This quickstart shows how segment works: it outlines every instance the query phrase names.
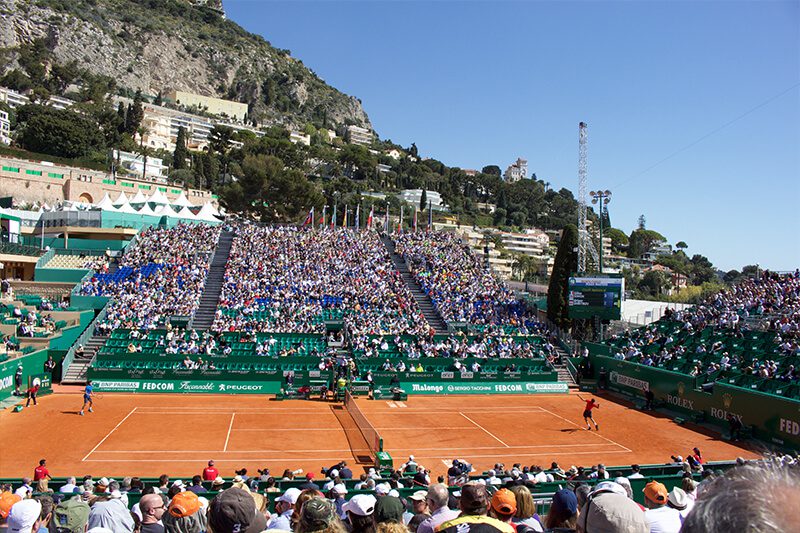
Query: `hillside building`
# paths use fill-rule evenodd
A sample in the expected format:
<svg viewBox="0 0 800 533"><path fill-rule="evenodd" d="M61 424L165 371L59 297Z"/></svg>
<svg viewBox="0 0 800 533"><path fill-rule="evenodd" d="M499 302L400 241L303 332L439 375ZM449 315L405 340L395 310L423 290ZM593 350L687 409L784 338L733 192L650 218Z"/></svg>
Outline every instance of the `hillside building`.
<svg viewBox="0 0 800 533"><path fill-rule="evenodd" d="M8 112L0 110L0 143L7 145L11 143L11 126Z"/></svg>
<svg viewBox="0 0 800 533"><path fill-rule="evenodd" d="M373 141L373 133L368 129L353 125L348 126L346 131L347 141L354 144L366 145L371 145Z"/></svg>
<svg viewBox="0 0 800 533"><path fill-rule="evenodd" d="M444 204L440 194L436 191L426 190L426 195L427 201L431 206L433 211L441 212L450 210L448 206ZM422 189L406 189L401 191L400 195L400 199L408 203L412 206L419 206L422 194Z"/></svg>
<svg viewBox="0 0 800 533"><path fill-rule="evenodd" d="M504 178L507 182L512 183L516 182L522 179L527 179L528 175L528 161L524 159L518 158L515 162L508 166L504 174Z"/></svg>
<svg viewBox="0 0 800 533"><path fill-rule="evenodd" d="M167 92L166 98L176 104L188 109L195 108L216 116L223 116L238 121L243 121L248 111L248 105L244 103L199 95L182 91L172 90Z"/></svg>

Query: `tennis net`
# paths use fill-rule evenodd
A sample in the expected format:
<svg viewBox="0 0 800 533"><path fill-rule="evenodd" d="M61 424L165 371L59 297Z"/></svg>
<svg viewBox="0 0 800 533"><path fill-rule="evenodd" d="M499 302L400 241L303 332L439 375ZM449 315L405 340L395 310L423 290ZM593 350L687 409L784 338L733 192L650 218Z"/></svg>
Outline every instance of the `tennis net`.
<svg viewBox="0 0 800 533"><path fill-rule="evenodd" d="M366 418L356 403L349 391L346 390L344 404L345 408L351 416L366 442L373 460L378 452L383 451L383 441L380 435L374 427Z"/></svg>

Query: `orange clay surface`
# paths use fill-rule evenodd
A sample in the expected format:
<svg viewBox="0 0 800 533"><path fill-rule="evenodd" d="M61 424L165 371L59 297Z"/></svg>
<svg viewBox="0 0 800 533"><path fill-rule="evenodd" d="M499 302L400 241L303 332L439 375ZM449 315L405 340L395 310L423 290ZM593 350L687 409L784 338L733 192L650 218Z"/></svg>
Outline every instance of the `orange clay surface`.
<svg viewBox="0 0 800 533"><path fill-rule="evenodd" d="M39 405L15 414L10 408L0 412L0 477L30 476L41 458L46 458L52 475L137 476L153 478L163 473L181 477L199 473L209 459L214 459L222 475L229 479L237 468L245 467L252 472L267 466L277 476L286 468L315 472L342 459L354 465L363 454L365 443L340 405L315 401L294 400L277 402L266 396L121 394L107 394L95 402L95 412L77 416L82 400L80 389L59 387L55 394L39 398ZM411 396L407 402L356 400L359 406L384 439L384 447L399 465L412 453L418 462L441 475L453 458L467 459L480 472L497 462L547 465L556 460L562 467L598 464L617 465L664 463L673 453L685 456L697 445L707 460L729 460L739 457L757 457L753 451L722 441L718 436L694 425L680 426L660 415L640 412L599 395L601 408L594 412L601 431L586 431L582 421L583 401L575 393L567 395L439 396Z"/></svg>

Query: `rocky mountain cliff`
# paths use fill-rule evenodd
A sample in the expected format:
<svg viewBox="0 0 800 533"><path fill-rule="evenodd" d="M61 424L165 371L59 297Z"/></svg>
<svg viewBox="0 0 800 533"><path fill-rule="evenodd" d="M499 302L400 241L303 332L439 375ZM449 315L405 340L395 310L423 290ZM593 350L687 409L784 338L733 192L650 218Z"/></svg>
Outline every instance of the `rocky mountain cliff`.
<svg viewBox="0 0 800 533"><path fill-rule="evenodd" d="M55 63L66 64L75 61L80 68L115 79L118 87L141 90L151 96L170 88L249 103L250 117L261 122L301 126L309 122L330 128L350 124L372 127L358 99L344 94L327 84L285 50L277 49L261 37L247 32L221 14L222 1L210 0L208 8L191 0L0 0L0 46L6 50L3 70L14 68L18 57L17 50L37 39L44 39Z"/></svg>

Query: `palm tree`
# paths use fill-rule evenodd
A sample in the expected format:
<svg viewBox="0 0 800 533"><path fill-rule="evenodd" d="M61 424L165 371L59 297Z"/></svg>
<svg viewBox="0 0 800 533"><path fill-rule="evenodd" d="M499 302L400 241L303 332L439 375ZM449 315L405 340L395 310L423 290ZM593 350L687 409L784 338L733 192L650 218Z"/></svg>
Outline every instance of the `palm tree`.
<svg viewBox="0 0 800 533"><path fill-rule="evenodd" d="M143 158L143 168L142 179L145 181L146 177L147 157L152 153L149 147L145 146L144 142L144 138L149 131L147 127L140 125L137 129L137 135L139 135L140 139L139 149L137 151Z"/></svg>

